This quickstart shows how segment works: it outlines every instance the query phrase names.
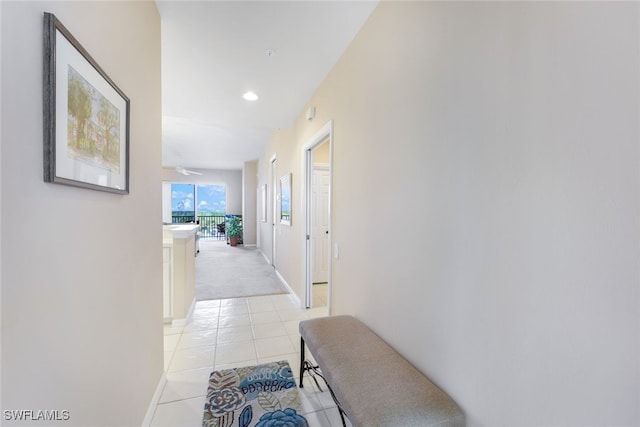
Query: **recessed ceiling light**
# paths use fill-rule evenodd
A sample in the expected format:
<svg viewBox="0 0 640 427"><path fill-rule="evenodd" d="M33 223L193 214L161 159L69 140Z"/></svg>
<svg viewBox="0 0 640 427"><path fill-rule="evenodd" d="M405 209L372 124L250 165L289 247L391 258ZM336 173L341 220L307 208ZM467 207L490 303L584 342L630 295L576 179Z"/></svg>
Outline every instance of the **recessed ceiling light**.
<svg viewBox="0 0 640 427"><path fill-rule="evenodd" d="M254 92L248 91L243 96L244 99L250 101L255 101L259 98L258 97Z"/></svg>

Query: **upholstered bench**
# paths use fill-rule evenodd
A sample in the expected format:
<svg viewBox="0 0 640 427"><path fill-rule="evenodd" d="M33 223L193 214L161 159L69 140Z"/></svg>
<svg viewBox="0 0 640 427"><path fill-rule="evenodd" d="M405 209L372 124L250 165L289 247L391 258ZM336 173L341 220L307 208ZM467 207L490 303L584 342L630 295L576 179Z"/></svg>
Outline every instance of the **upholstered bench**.
<svg viewBox="0 0 640 427"><path fill-rule="evenodd" d="M360 321L351 316L333 316L300 321L301 349L300 388L303 388L303 377L305 372L323 377L338 406L341 417L346 416L354 427L465 426L464 414L455 402L405 359ZM305 357L305 343L313 356L317 365L313 365Z"/></svg>

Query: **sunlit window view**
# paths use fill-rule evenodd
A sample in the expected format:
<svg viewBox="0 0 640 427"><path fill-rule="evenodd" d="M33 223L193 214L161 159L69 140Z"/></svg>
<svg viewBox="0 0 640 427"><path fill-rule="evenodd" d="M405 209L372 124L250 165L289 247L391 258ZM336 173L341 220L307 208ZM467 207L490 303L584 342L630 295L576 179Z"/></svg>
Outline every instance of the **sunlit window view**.
<svg viewBox="0 0 640 427"><path fill-rule="evenodd" d="M196 188L197 209L198 215L205 215L224 216L226 212L226 193L225 186L219 185L198 185Z"/></svg>
<svg viewBox="0 0 640 427"><path fill-rule="evenodd" d="M184 223L195 222L200 224L200 231L203 237L220 238L224 238L226 206L226 187L222 185L201 185L177 183L173 183L171 187L171 199L172 223Z"/></svg>
<svg viewBox="0 0 640 427"><path fill-rule="evenodd" d="M192 184L174 184L172 186L171 198L172 214L172 223L178 223L191 222L195 221L195 186Z"/></svg>

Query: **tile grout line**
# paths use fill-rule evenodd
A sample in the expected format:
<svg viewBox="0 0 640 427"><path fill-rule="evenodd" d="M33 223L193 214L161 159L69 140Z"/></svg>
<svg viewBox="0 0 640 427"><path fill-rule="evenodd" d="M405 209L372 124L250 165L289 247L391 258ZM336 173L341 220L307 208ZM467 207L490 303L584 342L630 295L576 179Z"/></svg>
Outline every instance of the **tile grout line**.
<svg viewBox="0 0 640 427"><path fill-rule="evenodd" d="M267 300L269 304L265 304L263 299L259 303L263 307L255 311L251 308L250 298L246 298L244 302L238 306L246 306L241 312L245 309L248 317L254 356L257 363L261 363L260 360L277 359L288 360L291 355L297 360L299 356L299 351L294 340L296 333L292 334L290 322L313 317L317 315L307 310L300 316L294 316L291 320L287 314L283 318L282 311L293 311L297 309L283 299L271 297ZM284 335L261 337L266 340L286 337L292 347L293 351L260 358L258 353L256 328L261 326L271 324L277 327L282 327ZM198 329L187 331L185 327L180 328L179 333L170 335L178 335L178 340L172 350L165 374L168 374L185 333L191 333L210 330L215 331L215 339L212 346L214 350L213 357L213 367L201 368L192 368L196 369L216 369L216 362L218 355L218 346L225 343L219 343L220 333L220 321L224 317L221 302L217 307L215 317L216 321L214 326L210 328ZM306 413L310 415L313 414L314 421L319 422L322 426L327 425L331 426L332 419L321 400L317 400L320 404L309 409L317 409ZM258 313L274 312L279 320L273 322L257 323ZM173 403L206 397L205 393L204 395L169 400L158 404L154 411L154 418L159 406L168 403ZM234 309L229 307L227 315L235 315ZM320 399L316 395L307 395L306 397L312 399ZM172 373L184 372L192 369L183 369ZM168 381L163 388L163 394L168 386ZM240 362L231 362L224 365L232 365ZM270 307L268 311L264 309L266 305ZM241 341L232 340L229 344ZM233 306L231 303L228 307Z"/></svg>

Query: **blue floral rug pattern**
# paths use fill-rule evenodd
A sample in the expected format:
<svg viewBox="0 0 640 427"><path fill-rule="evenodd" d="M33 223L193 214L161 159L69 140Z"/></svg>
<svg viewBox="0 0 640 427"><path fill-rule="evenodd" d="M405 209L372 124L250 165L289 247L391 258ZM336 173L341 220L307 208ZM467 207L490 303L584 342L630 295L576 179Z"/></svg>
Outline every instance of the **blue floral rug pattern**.
<svg viewBox="0 0 640 427"><path fill-rule="evenodd" d="M290 367L287 361L280 361L260 365L215 371L210 375L204 411L203 427L309 427L306 419L298 413L300 406L297 387Z"/></svg>

